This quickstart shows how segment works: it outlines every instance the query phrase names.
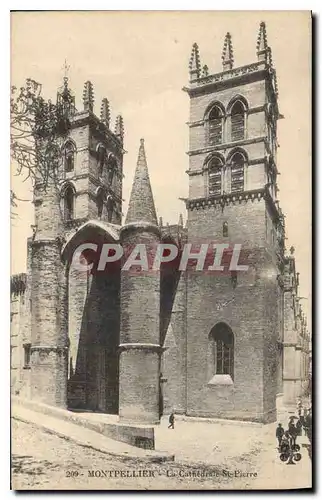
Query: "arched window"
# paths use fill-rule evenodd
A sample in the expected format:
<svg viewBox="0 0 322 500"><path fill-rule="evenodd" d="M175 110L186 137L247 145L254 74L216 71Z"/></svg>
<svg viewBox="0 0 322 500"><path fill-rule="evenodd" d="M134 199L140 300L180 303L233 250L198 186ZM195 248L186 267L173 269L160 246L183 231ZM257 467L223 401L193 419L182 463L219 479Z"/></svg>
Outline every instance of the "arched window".
<svg viewBox="0 0 322 500"><path fill-rule="evenodd" d="M233 380L234 376L234 336L232 331L228 325L224 323L219 323L213 327L209 335L209 338L211 350L213 367L213 373L216 375L229 375Z"/></svg>
<svg viewBox="0 0 322 500"><path fill-rule="evenodd" d="M111 195L108 195L107 200L106 199L107 208L108 222L111 222L112 220L114 205L114 201Z"/></svg>
<svg viewBox="0 0 322 500"><path fill-rule="evenodd" d="M104 206L104 203L106 199L106 194L104 190L105 189L99 188L98 192L97 193L96 201L98 213L98 214L99 219L102 215Z"/></svg>
<svg viewBox="0 0 322 500"><path fill-rule="evenodd" d="M241 140L245 138L245 108L241 101L237 100L232 107L231 112L231 140L234 141Z"/></svg>
<svg viewBox="0 0 322 500"><path fill-rule="evenodd" d="M75 162L75 148L74 144L70 141L69 141L65 144L64 151L64 169L66 173L71 172L74 170Z"/></svg>
<svg viewBox="0 0 322 500"><path fill-rule="evenodd" d="M99 176L102 176L104 168L104 166L106 158L106 150L104 146L100 144L97 149L98 163L98 170Z"/></svg>
<svg viewBox="0 0 322 500"><path fill-rule="evenodd" d="M223 224L223 237L228 237L228 223L226 220Z"/></svg>
<svg viewBox="0 0 322 500"><path fill-rule="evenodd" d="M208 187L209 195L221 195L222 191L222 171L223 163L221 159L217 157L213 157L210 161L208 165Z"/></svg>
<svg viewBox="0 0 322 500"><path fill-rule="evenodd" d="M108 182L111 186L113 179L113 178L117 168L117 163L116 159L114 155L110 154L108 160Z"/></svg>
<svg viewBox="0 0 322 500"><path fill-rule="evenodd" d="M240 192L244 190L244 176L245 158L243 154L237 151L231 158L231 193Z"/></svg>
<svg viewBox="0 0 322 500"><path fill-rule="evenodd" d="M67 186L64 192L63 197L64 205L63 203L64 214L64 218L67 222L67 220L72 220L74 217L74 191L71 185Z"/></svg>
<svg viewBox="0 0 322 500"><path fill-rule="evenodd" d="M208 128L209 126L208 135L208 141L210 145L215 145L223 143L223 113L219 106L215 105L211 110L209 114L208 121Z"/></svg>

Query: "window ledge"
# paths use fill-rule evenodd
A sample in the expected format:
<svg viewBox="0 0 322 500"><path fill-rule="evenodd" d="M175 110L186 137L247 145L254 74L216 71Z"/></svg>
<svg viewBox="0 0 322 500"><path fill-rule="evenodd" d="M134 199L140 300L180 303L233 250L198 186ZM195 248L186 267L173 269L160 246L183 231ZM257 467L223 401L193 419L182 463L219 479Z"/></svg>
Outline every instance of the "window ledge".
<svg viewBox="0 0 322 500"><path fill-rule="evenodd" d="M26 366L23 366L23 370L30 370L31 368L32 367L28 365L24 365Z"/></svg>
<svg viewBox="0 0 322 500"><path fill-rule="evenodd" d="M232 379L230 375L226 374L215 374L208 383L207 385L210 386L233 386L234 384Z"/></svg>

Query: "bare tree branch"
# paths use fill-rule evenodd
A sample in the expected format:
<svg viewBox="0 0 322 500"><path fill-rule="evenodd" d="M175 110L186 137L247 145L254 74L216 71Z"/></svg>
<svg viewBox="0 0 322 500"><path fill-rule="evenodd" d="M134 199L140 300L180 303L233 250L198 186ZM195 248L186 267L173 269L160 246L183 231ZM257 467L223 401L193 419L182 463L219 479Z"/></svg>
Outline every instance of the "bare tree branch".
<svg viewBox="0 0 322 500"><path fill-rule="evenodd" d="M16 167L15 175L24 175L24 181L30 178L33 186L38 182L45 191L49 182L58 180L58 171L62 160L60 146L63 137L67 134L70 127L69 117L74 108L74 102L67 86L67 78L64 84L64 88L60 100L54 105L50 100L46 101L41 95L41 85L30 78L26 80L25 86L18 89L14 86L11 87L10 109L11 113L11 157ZM16 201L28 201L18 198L11 190L11 206L17 206Z"/></svg>

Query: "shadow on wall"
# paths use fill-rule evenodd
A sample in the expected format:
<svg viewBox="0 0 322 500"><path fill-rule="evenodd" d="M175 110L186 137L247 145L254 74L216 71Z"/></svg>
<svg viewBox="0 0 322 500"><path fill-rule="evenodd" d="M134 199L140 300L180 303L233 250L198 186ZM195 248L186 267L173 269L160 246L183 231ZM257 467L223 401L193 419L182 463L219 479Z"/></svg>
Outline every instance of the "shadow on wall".
<svg viewBox="0 0 322 500"><path fill-rule="evenodd" d="M120 323L120 270L109 274L99 273L89 276L88 283L88 291L83 309L77 351L76 363L73 367L74 360L70 359L68 387L68 408L73 409L103 412L114 414L118 413L119 376L118 371L118 354Z"/></svg>

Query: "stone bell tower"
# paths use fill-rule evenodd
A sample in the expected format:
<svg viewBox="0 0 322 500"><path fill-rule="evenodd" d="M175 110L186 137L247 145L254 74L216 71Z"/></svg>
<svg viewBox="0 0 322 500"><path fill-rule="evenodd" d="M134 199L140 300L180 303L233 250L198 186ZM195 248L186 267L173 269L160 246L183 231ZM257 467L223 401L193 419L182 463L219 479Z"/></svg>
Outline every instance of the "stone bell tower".
<svg viewBox="0 0 322 500"><path fill-rule="evenodd" d="M235 68L231 33L226 34L222 55L222 70L211 75L207 65L202 65L197 43L193 45L189 68L190 82L185 89L190 99L189 144L189 197L187 201L188 217L188 241L192 243L222 243L230 247L238 243L250 269L246 272L230 272L228 267L221 273L187 272L187 314L188 378L187 414L196 414L262 421L274 421L279 356L278 347L282 331L276 313L281 295L277 277L281 272L284 248L284 219L277 200L277 166L276 161L277 139L276 132L279 115L276 75L272 62L271 50L268 45L265 24L261 22L256 49L257 60L245 66Z"/></svg>
<svg viewBox="0 0 322 500"><path fill-rule="evenodd" d="M56 145L59 149L60 160L58 166L52 169L45 187L43 180L39 178L36 183L34 193L35 218L34 233L31 245L31 333L31 398L50 404L60 406L67 406L67 383L68 373L74 370L75 366L70 366L71 353L75 364L74 352L77 346L84 305L89 284L88 274L63 266L61 259L61 249L65 240L87 221L94 219L120 225L122 216L123 143L124 133L123 120L121 116L117 116L114 131L110 130L110 112L108 100L104 98L101 105L100 119L94 113L94 92L92 83L87 81L84 86L82 111L76 109L74 96L68 85L68 78L65 76L63 85L57 93L57 107L60 113L62 129Z"/></svg>

